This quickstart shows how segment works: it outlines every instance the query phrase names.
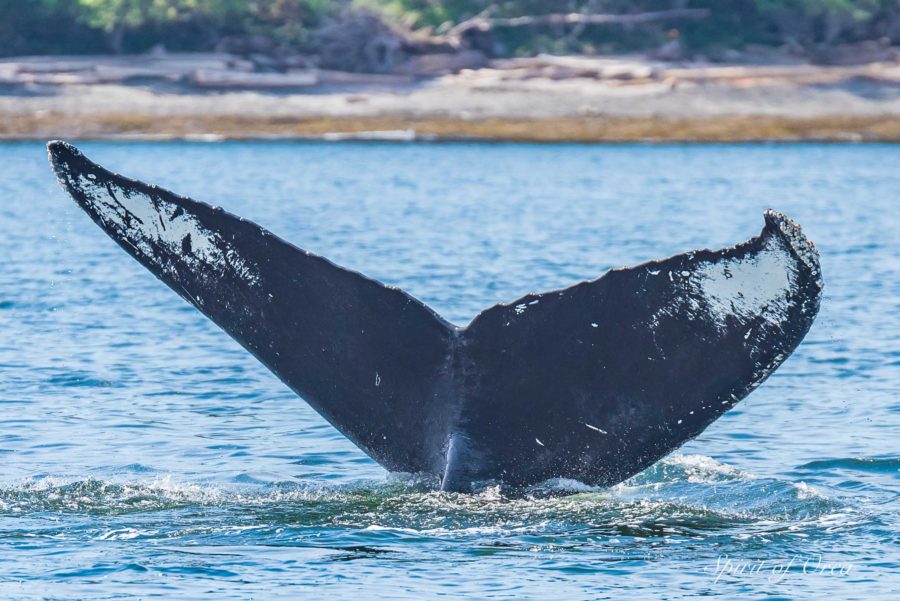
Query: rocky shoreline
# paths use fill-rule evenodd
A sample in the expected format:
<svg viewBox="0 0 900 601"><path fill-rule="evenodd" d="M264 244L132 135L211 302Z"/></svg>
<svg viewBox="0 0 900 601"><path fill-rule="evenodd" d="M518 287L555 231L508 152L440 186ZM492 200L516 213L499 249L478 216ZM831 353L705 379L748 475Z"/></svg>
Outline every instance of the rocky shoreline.
<svg viewBox="0 0 900 601"><path fill-rule="evenodd" d="M460 140L477 139L550 142L818 140L900 142L900 64L894 60L837 66L814 65L800 62L759 64L679 63L656 61L640 56L594 57L543 56L468 64L464 55L455 54L452 62L432 56L405 75L360 74L303 67L268 71L239 56L224 54L163 54L126 57L29 57L0 60L0 139L17 140L63 137L71 139L301 139Z"/></svg>

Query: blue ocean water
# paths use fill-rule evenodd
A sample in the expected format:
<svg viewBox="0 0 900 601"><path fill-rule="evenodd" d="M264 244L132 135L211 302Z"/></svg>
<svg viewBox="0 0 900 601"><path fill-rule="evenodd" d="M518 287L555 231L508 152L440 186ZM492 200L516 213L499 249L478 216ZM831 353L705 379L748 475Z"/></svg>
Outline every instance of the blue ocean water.
<svg viewBox="0 0 900 601"><path fill-rule="evenodd" d="M746 598L897 599L900 582L900 147L872 145L435 145L252 143L82 144L87 155L115 170L221 205L318 254L409 291L459 325L490 304L596 277L607 269L696 248L727 246L758 234L766 207L782 210L799 222L820 250L827 289L819 318L798 351L758 390L680 451L622 485L598 490L571 482L549 482L515 498L496 488L471 496L436 493L431 482L387 474L324 421L241 348L121 251L58 189L40 143L0 144L0 598L295 598L306 594L336 598L458 598L682 598L696 594Z"/></svg>

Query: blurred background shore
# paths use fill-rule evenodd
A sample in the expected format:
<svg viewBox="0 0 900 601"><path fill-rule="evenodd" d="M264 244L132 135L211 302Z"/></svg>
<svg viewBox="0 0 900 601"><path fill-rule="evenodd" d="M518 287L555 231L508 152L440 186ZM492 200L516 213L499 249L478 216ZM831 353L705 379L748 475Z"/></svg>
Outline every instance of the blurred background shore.
<svg viewBox="0 0 900 601"><path fill-rule="evenodd" d="M281 0L250 2L231 0L0 0L0 139L92 138L105 139L147 139L316 138L333 140L363 138L394 140L487 139L534 141L712 141L785 140L900 141L900 0L525 0L497 2L486 0Z"/></svg>

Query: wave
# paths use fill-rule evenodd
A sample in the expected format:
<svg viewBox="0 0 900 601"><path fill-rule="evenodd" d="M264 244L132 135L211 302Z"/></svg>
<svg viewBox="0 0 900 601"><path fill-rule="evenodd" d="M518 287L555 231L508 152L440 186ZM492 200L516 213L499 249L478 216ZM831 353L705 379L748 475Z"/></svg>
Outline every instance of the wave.
<svg viewBox="0 0 900 601"><path fill-rule="evenodd" d="M127 540L158 529L140 527L141 515L152 516L165 511L204 515L213 510L223 523L236 527L247 519L276 528L344 528L390 536L470 536L483 534L528 535L577 532L615 536L649 537L675 534L694 537L752 528L772 532L823 524L852 527L860 512L842 501L803 483L755 477L707 457L675 455L620 485L605 490L566 480L551 480L529 490L511 492L489 485L477 494L440 493L431 479L398 474L385 481L366 481L340 485L312 482L239 485L184 483L170 476L134 481L110 479L41 477L0 485L0 518L53 514L101 516L128 518L128 528L107 535Z"/></svg>
<svg viewBox="0 0 900 601"><path fill-rule="evenodd" d="M900 458L894 457L875 457L873 458L863 457L861 458L839 458L823 460L816 460L802 465L797 469L818 470L827 470L840 469L869 472L900 473Z"/></svg>

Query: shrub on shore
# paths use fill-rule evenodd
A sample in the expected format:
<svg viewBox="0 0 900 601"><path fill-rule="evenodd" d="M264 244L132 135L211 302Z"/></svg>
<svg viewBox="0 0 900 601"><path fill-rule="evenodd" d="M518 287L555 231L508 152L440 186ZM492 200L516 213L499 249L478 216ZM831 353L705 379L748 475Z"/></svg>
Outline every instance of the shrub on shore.
<svg viewBox="0 0 900 601"><path fill-rule="evenodd" d="M351 11L372 10L407 27L441 34L478 15L498 23L491 31L489 53L501 56L529 55L538 52L615 52L656 48L672 39L676 27L679 44L690 51L711 53L755 44L806 49L877 39L894 44L900 43L900 0L360 0L0 0L0 55L116 52L139 53L159 45L175 51L206 51L231 44L251 51L316 54L320 31ZM510 25L508 18L553 13L603 13L621 15L685 9L705 9L704 18L670 22L665 19L628 26L615 26L593 23L563 23L537 19L528 27Z"/></svg>

